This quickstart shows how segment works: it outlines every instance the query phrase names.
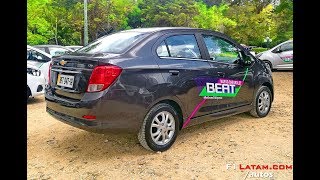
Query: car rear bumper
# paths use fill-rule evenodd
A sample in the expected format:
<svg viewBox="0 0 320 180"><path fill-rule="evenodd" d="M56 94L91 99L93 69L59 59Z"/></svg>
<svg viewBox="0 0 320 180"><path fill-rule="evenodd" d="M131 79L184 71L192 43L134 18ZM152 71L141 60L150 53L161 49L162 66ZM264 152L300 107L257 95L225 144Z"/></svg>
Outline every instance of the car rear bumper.
<svg viewBox="0 0 320 180"><path fill-rule="evenodd" d="M109 132L137 132L140 128L141 123L139 122L144 119L139 114L135 104L130 104L109 99L100 98L93 100L87 100L84 98L79 101L74 101L63 99L46 92L45 94L46 104L46 111L56 119L60 121L75 127L89 131L94 132L100 133ZM96 120L89 120L82 117L85 115L92 115L96 116Z"/></svg>
<svg viewBox="0 0 320 180"><path fill-rule="evenodd" d="M88 131L93 132L99 132L99 126L97 122L94 122L85 120L71 116L70 116L66 114L61 113L47 107L46 109L47 113L48 113L56 119L62 122L75 127Z"/></svg>

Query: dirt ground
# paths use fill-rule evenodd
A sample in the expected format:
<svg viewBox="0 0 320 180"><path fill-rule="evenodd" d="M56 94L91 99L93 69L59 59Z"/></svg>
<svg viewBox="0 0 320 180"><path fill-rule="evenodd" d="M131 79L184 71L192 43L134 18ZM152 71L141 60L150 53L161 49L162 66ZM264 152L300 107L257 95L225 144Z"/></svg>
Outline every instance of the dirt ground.
<svg viewBox="0 0 320 180"><path fill-rule="evenodd" d="M182 130L173 146L168 151L160 153L149 152L140 145L135 134L96 134L72 127L54 119L45 112L45 106L44 95L29 100L27 107L27 179L150 179L215 179L219 180L234 179L270 179L268 178L252 178L252 172L272 173L273 179L293 179L292 170L240 170L238 166L255 165L271 165L275 164L292 165L293 161L293 82L292 78L293 72L273 72L275 91L275 98L268 116L261 119L256 119L245 113L209 122ZM232 164L230 169L226 169L226 164ZM235 163L236 170L232 169Z"/></svg>

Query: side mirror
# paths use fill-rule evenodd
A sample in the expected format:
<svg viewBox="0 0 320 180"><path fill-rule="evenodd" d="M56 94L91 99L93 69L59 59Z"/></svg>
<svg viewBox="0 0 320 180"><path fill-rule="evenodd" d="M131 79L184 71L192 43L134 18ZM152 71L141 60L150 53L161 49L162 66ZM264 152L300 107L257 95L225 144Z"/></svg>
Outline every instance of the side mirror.
<svg viewBox="0 0 320 180"><path fill-rule="evenodd" d="M250 52L249 51L245 51L242 56L240 63L242 66L250 66L253 62L252 58L250 56Z"/></svg>

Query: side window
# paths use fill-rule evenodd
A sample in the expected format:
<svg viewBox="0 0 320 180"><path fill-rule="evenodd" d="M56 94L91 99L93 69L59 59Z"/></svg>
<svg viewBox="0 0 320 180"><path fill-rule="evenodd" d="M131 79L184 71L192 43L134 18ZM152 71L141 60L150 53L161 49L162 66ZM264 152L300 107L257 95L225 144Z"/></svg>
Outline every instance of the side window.
<svg viewBox="0 0 320 180"><path fill-rule="evenodd" d="M165 41L168 46L169 51L168 53L170 57L182 58L199 59L201 58L200 50L199 49L196 39L194 35L177 35L169 37L165 40Z"/></svg>
<svg viewBox="0 0 320 180"><path fill-rule="evenodd" d="M27 50L27 60L32 60L43 61L47 61L47 57L40 53L34 50L28 49Z"/></svg>
<svg viewBox="0 0 320 180"><path fill-rule="evenodd" d="M169 53L168 52L167 47L164 41L158 46L157 51L157 53L159 57L169 57Z"/></svg>
<svg viewBox="0 0 320 180"><path fill-rule="evenodd" d="M290 43L283 44L280 48L281 51L289 51L293 50L293 42L288 42Z"/></svg>
<svg viewBox="0 0 320 180"><path fill-rule="evenodd" d="M208 50L210 57L211 60L227 63L233 63L240 58L240 54L235 46L232 44L223 39L210 35L203 35L204 41Z"/></svg>

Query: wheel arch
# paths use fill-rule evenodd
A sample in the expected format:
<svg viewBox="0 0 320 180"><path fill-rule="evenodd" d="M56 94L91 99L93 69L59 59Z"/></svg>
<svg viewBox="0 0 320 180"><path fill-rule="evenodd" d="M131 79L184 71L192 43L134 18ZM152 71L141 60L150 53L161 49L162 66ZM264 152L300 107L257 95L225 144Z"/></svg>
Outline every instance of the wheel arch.
<svg viewBox="0 0 320 180"><path fill-rule="evenodd" d="M271 92L272 97L271 99L272 103L274 99L274 88L271 82L268 82L270 81L266 79L268 78L261 78L259 81L259 83L257 87L255 89L259 88L261 86L265 86L269 88Z"/></svg>
<svg viewBox="0 0 320 180"><path fill-rule="evenodd" d="M268 63L270 66L272 71L273 67L274 69L272 62L269 60L265 59L261 60L265 63Z"/></svg>
<svg viewBox="0 0 320 180"><path fill-rule="evenodd" d="M161 103L165 103L171 105L177 112L179 116L179 128L181 131L183 123L183 118L187 116L185 113L186 112L181 102L178 97L174 96L175 97L164 97L160 99L159 99L153 103L148 107L148 111L150 111L150 109L156 105Z"/></svg>
<svg viewBox="0 0 320 180"><path fill-rule="evenodd" d="M30 98L31 95L32 97L32 93L30 88L27 84L27 92Z"/></svg>

